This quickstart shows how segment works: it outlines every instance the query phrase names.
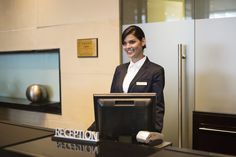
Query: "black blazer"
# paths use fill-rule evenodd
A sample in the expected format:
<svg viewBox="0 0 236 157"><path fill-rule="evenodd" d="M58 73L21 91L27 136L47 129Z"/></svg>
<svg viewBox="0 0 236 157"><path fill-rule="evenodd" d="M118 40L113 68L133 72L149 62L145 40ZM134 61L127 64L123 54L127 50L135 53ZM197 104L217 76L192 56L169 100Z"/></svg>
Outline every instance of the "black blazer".
<svg viewBox="0 0 236 157"><path fill-rule="evenodd" d="M165 69L161 66L152 62L151 63L147 57L146 60L134 78L131 82L129 87L128 89L128 93L143 93L147 92L152 93L157 93L156 117L154 122L156 131L161 132L163 127L164 109L164 96L163 91L165 83L164 70ZM129 63L125 63L118 66L117 67L114 74L113 78L110 92L113 93L119 93L123 92L123 86L122 88L123 81L128 69Z"/></svg>

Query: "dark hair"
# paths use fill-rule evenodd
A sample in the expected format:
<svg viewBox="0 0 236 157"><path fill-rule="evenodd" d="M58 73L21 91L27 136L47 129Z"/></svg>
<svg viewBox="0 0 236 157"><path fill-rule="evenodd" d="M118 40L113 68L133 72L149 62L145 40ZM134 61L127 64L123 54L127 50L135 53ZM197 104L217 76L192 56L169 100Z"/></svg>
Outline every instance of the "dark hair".
<svg viewBox="0 0 236 157"><path fill-rule="evenodd" d="M145 35L142 29L139 27L135 25L132 25L130 26L123 31L122 36L122 44L123 44L126 37L127 36L131 34L133 35L141 41L142 41L143 38L145 38ZM143 49L146 48L146 44L145 46L144 44Z"/></svg>

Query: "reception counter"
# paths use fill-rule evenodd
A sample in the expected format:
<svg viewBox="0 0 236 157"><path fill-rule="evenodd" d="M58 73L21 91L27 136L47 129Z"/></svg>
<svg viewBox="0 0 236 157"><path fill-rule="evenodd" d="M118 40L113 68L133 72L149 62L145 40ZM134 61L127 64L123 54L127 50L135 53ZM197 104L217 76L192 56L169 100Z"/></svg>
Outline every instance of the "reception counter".
<svg viewBox="0 0 236 157"><path fill-rule="evenodd" d="M49 129L37 128L24 125L18 125L10 123L0 122L0 128L1 132L0 139L0 145L1 147L0 152L0 156L8 157L26 157L30 156L61 157L72 157L76 156L87 157L135 157L168 157L172 156L177 157L189 157L224 156L220 154L215 154L207 152L197 151L186 149L180 149L175 147L169 146L162 148L155 146L151 146L140 144L123 143L119 142L109 141L102 141L96 144L85 144L76 142L72 143L63 141L56 141L52 139L53 131Z"/></svg>
<svg viewBox="0 0 236 157"><path fill-rule="evenodd" d="M36 127L25 125L21 125L13 123L2 121L0 121L0 149L14 145L19 144L46 137L52 136L54 133L52 129L48 129L44 128Z"/></svg>

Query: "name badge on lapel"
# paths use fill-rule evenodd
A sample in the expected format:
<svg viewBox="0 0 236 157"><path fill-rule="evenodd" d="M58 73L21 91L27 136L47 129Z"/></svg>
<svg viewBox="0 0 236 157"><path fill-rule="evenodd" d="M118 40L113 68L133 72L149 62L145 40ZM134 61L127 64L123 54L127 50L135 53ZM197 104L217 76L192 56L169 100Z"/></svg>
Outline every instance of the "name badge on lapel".
<svg viewBox="0 0 236 157"><path fill-rule="evenodd" d="M147 82L136 82L136 85L145 86L147 85Z"/></svg>

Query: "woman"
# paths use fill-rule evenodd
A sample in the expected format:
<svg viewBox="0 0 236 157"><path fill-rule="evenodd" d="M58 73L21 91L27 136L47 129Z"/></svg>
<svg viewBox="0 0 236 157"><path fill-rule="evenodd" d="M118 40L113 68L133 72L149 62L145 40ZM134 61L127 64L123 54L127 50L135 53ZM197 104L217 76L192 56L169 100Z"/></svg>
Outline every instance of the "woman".
<svg viewBox="0 0 236 157"><path fill-rule="evenodd" d="M148 57L144 56L144 49L146 48L146 44L145 35L141 28L137 26L133 25L125 29L122 35L122 42L123 48L127 55L131 59L129 63L122 64L117 67L114 74L110 93L122 93L120 92L128 93L143 93L147 92L152 93L156 93L157 95L156 113L155 122L155 128L157 132L161 132L163 127L164 107L164 100L163 91L165 82L164 73L164 68L159 65L149 61Z"/></svg>

